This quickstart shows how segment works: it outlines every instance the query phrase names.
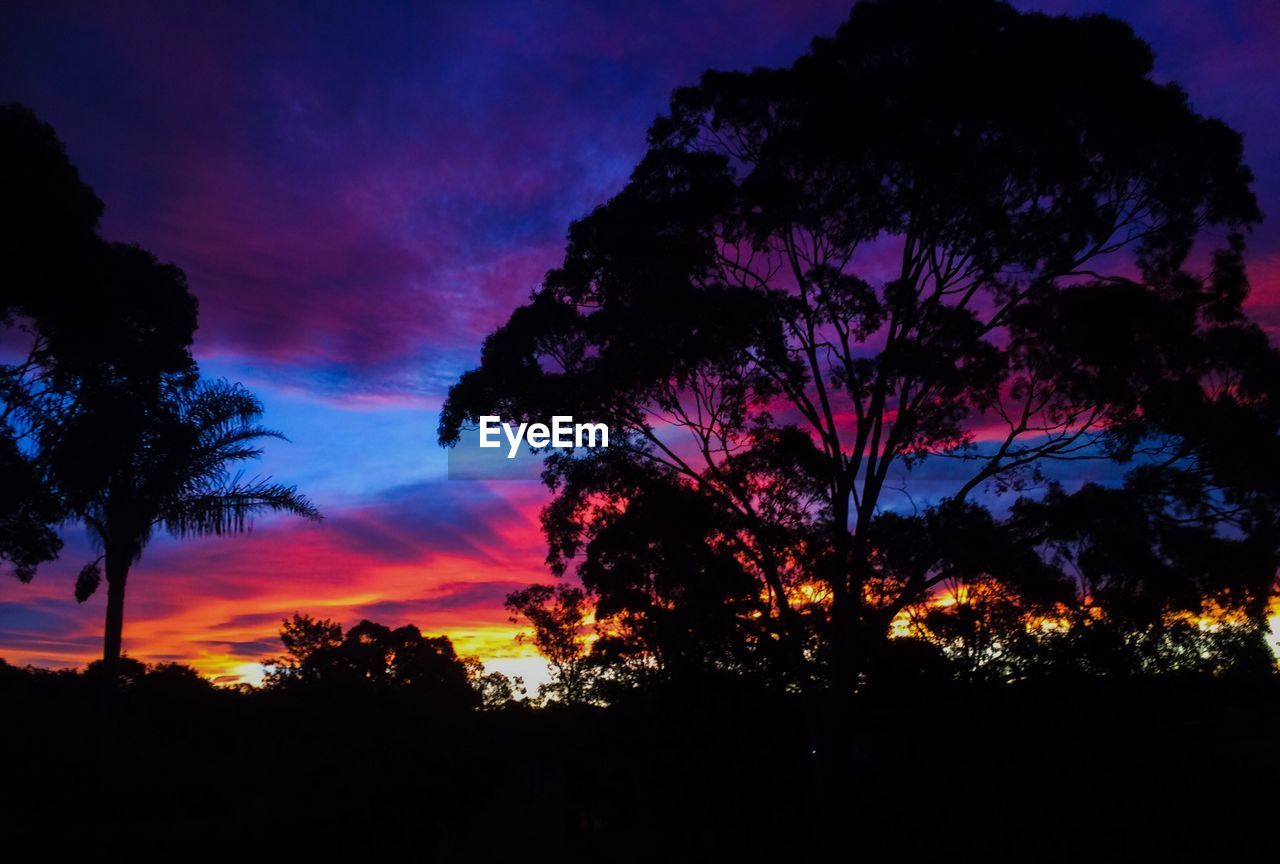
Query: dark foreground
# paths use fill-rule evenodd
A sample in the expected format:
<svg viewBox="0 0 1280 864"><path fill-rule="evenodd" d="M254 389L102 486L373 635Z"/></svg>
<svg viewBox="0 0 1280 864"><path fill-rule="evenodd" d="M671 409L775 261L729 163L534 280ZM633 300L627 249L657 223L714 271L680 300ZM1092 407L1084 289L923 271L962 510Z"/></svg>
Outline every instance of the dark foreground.
<svg viewBox="0 0 1280 864"><path fill-rule="evenodd" d="M40 861L85 848L182 856L223 852L247 859L392 855L412 861L913 861L1240 860L1269 858L1275 843L1280 696L1273 685L1212 682L1096 684L980 694L957 692L885 697L860 707L853 765L831 783L842 796L823 806L794 707L723 697L712 705L670 700L616 708L441 712L396 702L155 688L109 699L86 687L36 685L11 675L0 692L2 710L0 824L9 851L31 842Z"/></svg>

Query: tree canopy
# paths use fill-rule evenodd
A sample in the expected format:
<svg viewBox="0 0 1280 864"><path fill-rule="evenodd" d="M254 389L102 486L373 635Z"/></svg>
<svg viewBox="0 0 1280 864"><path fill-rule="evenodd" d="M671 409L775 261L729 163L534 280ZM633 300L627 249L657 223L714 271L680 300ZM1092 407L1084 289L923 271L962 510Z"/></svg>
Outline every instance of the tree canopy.
<svg viewBox="0 0 1280 864"><path fill-rule="evenodd" d="M473 707L480 703L480 694L471 685L467 664L457 655L448 636L426 637L413 624L394 628L365 620L345 631L335 621L297 614L282 622L280 633L286 656L263 661L268 670L267 687L280 690L300 689L339 695L394 693L428 699L444 707Z"/></svg>
<svg viewBox="0 0 1280 864"><path fill-rule="evenodd" d="M1141 578L1164 583L1162 614L1217 604L1244 612L1257 628L1274 580L1277 545L1277 354L1245 315L1244 236L1260 217L1238 132L1193 110L1180 86L1154 79L1152 50L1123 22L1104 16L1053 17L986 0L899 0L858 4L833 38L821 38L789 68L706 73L697 85L680 89L649 131L648 149L621 192L570 227L564 261L484 344L480 365L454 384L441 416L439 439L448 446L483 414L519 421L561 413L610 423L612 447L597 452L549 452L545 477L557 495L545 514L552 566L562 573L576 556L590 588L619 567L605 540L621 514L666 487L688 490L708 511L699 553L664 562L665 578L706 586L705 555L742 568L799 685L820 678L850 689L893 622L950 580L994 578L1063 598L1083 557L1096 580L1106 524L1069 515L1107 512L1095 491L1057 470L1065 462L1111 467L1111 492L1142 529L1131 538L1157 566ZM1180 538L1194 534L1243 566L1229 569L1187 552ZM674 534L650 535L655 562ZM1195 585L1194 597L1168 587L1170 580Z"/></svg>
<svg viewBox="0 0 1280 864"><path fill-rule="evenodd" d="M130 434L120 426L122 405L140 407L157 400L162 377L194 378L195 366L190 349L196 325L197 303L181 270L135 246L105 241L97 231L104 206L73 165L52 128L23 105L0 105L0 253L6 272L0 283L0 338L15 362L0 363L0 477L0 555L21 579L30 579L39 563L52 559L62 545L52 527L67 515L67 503L50 472L49 458L58 445L60 426L68 416L87 417L91 403L116 409L97 431L103 456L112 441Z"/></svg>

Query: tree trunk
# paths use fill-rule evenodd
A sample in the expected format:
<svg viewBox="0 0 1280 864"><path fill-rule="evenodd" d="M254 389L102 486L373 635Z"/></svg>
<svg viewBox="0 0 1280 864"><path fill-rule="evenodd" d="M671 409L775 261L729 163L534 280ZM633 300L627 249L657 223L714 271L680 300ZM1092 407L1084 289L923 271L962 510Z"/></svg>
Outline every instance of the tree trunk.
<svg viewBox="0 0 1280 864"><path fill-rule="evenodd" d="M130 563L127 556L108 550L105 559L105 572L108 590L103 647L103 663L106 671L113 677L118 673L119 663L122 651L122 637L125 591Z"/></svg>
<svg viewBox="0 0 1280 864"><path fill-rule="evenodd" d="M867 670L868 658L865 641L865 610L862 593L866 578L866 553L861 533L850 536L846 528L835 544L838 557L833 560L833 577L845 581L835 596L831 611L830 647L831 651L831 679L824 710L829 766L827 770L833 784L829 786L828 797L836 813L846 803L843 798L851 779L858 772L857 759L861 751L859 717L855 703L861 678Z"/></svg>

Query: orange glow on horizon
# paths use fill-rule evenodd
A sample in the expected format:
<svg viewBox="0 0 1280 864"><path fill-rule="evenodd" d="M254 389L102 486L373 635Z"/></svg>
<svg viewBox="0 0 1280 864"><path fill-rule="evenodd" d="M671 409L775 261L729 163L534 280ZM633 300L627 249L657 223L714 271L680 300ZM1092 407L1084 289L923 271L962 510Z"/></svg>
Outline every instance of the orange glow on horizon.
<svg viewBox="0 0 1280 864"><path fill-rule="evenodd" d="M532 646L515 641L519 630L502 606L505 593L548 579L543 560L545 549L537 521L538 500L516 502L518 517L493 524L480 542L447 553L405 543L415 554L379 556L367 549L348 548L349 538L327 526L279 524L239 537L153 544L129 575L123 646L129 656L148 663L181 662L220 684L257 683L262 675L260 660L282 653L278 632L282 621L297 612L333 619L348 628L365 618L390 626L415 625L427 635L448 635L460 656L476 656L482 661L527 661L537 656ZM13 586L14 599L55 607L65 623L56 638L37 631L2 648L0 655L7 663L52 668L81 667L99 658L105 591L83 604L73 605L67 572L78 563L70 554L29 585Z"/></svg>

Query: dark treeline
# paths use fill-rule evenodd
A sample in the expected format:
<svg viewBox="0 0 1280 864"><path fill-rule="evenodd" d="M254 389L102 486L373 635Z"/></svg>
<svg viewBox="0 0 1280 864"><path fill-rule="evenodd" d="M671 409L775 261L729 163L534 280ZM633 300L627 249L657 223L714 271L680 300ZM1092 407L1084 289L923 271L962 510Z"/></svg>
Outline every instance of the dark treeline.
<svg viewBox="0 0 1280 864"><path fill-rule="evenodd" d="M1280 702L1268 683L1208 678L949 687L918 681L866 700L860 711L851 772L825 807L816 800L802 704L752 688L708 688L698 696L653 692L604 707L556 703L535 711L517 701L491 710L477 709L481 694L454 686L466 669L459 660L446 680L433 685L384 667L362 683L349 673L378 666L332 657L316 665L342 671L327 685L308 675L260 690L216 688L184 666L123 663L113 699L104 702L100 664L84 672L0 668L0 712L6 719L0 750L6 777L0 788L0 816L10 848L32 841L50 856L88 850L170 855L197 845L207 853L247 856L407 855L425 861L719 860L1001 860L1076 861L1108 851L1137 858L1237 860L1270 842L1273 804L1261 781L1280 768L1273 742ZM360 625L399 644L418 642L410 632Z"/></svg>

